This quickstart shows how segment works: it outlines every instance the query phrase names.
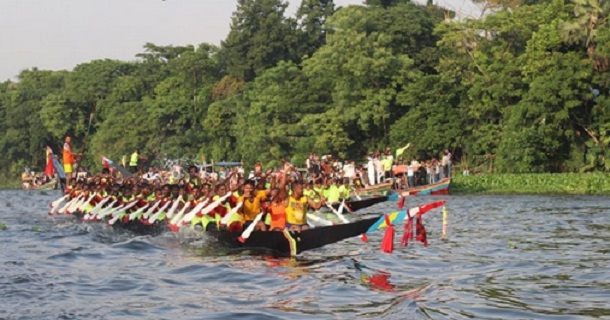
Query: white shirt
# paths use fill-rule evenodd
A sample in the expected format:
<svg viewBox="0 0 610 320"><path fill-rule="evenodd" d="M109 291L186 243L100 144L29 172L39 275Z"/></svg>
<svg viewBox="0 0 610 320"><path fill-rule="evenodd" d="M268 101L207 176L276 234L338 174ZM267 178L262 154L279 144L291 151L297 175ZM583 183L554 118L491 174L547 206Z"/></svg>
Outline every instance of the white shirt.
<svg viewBox="0 0 610 320"><path fill-rule="evenodd" d="M350 178L352 178L355 174L355 169L353 165L351 164L346 164L344 167L344 176Z"/></svg>

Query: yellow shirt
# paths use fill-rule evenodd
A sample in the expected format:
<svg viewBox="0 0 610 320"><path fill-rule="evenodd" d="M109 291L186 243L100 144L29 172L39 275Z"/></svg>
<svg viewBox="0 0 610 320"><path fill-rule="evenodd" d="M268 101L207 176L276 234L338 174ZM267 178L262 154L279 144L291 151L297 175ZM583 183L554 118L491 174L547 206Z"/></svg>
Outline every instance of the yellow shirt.
<svg viewBox="0 0 610 320"><path fill-rule="evenodd" d="M288 199L288 203L286 209L286 219L287 223L295 225L302 225L307 224L306 213L308 209L307 201L307 197L303 196L299 199L295 199L294 197L290 196Z"/></svg>
<svg viewBox="0 0 610 320"><path fill-rule="evenodd" d="M251 202L250 199L244 199L244 195L239 198L239 201L243 201L242 211L243 213L243 217L245 221L253 221L256 217L261 211L261 201L265 199L266 197L265 193L258 193Z"/></svg>

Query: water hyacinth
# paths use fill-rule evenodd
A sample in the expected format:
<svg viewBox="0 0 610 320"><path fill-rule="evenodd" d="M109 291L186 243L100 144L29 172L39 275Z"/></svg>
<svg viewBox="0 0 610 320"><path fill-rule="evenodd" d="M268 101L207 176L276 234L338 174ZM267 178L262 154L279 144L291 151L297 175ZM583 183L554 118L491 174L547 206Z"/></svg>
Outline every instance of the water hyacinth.
<svg viewBox="0 0 610 320"><path fill-rule="evenodd" d="M451 192L456 193L511 194L579 194L606 195L610 194L610 180L608 174L598 173L545 173L541 174L491 174L481 175L459 176L452 177Z"/></svg>

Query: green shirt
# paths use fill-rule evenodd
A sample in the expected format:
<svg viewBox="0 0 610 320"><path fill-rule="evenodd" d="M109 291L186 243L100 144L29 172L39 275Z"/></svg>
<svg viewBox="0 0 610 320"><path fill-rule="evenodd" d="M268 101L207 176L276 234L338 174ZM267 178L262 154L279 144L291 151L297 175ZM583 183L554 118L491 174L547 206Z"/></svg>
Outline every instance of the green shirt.
<svg viewBox="0 0 610 320"><path fill-rule="evenodd" d="M326 196L327 202L332 203L338 202L340 198L340 189L335 185L331 185L326 191Z"/></svg>

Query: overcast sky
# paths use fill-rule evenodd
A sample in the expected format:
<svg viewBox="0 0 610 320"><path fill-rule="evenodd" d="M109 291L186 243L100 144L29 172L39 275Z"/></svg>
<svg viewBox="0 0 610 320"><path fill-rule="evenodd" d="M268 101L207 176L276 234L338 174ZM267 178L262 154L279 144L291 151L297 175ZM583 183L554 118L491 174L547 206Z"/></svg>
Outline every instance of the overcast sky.
<svg viewBox="0 0 610 320"><path fill-rule="evenodd" d="M0 0L0 80L13 79L21 70L33 67L52 70L71 69L78 64L95 59L107 58L125 60L134 60L135 54L142 52L143 43L150 42L160 45L182 45L206 42L217 44L226 36L229 30L231 16L237 5L237 0L36 0ZM469 0L438 0L439 4L468 13L476 10ZM336 5L362 4L363 0L335 0ZM289 0L291 15L295 12L300 0Z"/></svg>

